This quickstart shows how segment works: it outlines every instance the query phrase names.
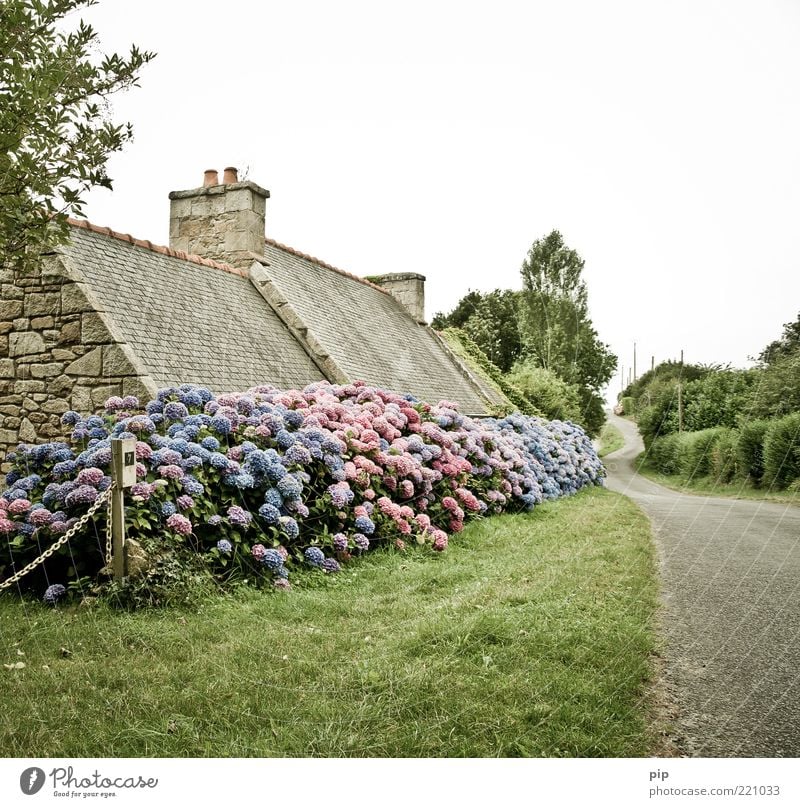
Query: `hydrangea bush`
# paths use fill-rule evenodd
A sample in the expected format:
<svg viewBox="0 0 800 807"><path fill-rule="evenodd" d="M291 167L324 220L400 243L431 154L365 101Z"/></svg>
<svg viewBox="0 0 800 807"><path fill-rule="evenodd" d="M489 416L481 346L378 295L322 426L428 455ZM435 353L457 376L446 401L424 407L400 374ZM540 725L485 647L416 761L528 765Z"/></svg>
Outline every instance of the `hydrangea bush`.
<svg viewBox="0 0 800 807"><path fill-rule="evenodd" d="M528 510L544 501L575 493L583 486L602 483L604 471L588 437L578 425L516 414L500 419L473 419L460 414L458 404L444 400L434 405L363 384L335 385L322 381L297 392L262 385L241 393L215 396L205 388L189 384L164 389L142 410L134 397L108 399L103 416L66 412L61 421L72 429L71 445L61 442L19 446L0 499L0 538L6 546L0 565L0 579L23 566L66 531L110 484L111 438L136 438L137 483L125 493L127 534L148 546L189 549L203 556L219 574L264 578L285 589L291 568L306 567L334 575L350 559L383 544L403 548L410 541L441 552L471 517ZM58 576L95 574L102 566L104 511L99 512L94 529L72 539L44 568L51 602Z"/></svg>

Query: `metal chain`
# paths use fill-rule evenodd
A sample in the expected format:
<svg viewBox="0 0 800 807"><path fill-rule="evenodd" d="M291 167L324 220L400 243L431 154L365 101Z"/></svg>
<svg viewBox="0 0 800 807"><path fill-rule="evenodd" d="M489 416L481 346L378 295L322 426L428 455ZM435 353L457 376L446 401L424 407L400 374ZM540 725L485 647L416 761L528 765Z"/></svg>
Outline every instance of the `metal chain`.
<svg viewBox="0 0 800 807"><path fill-rule="evenodd" d="M106 526L106 564L111 565L113 560L112 537L112 511L111 494L116 485L116 481L112 481L111 486L107 489L108 497L108 506Z"/></svg>
<svg viewBox="0 0 800 807"><path fill-rule="evenodd" d="M38 557L12 576L0 584L0 591L11 586L51 556L72 537L84 527L88 521L100 508L105 503L110 503L113 484L98 497L89 509L65 534ZM110 517L109 520L108 534L110 535Z"/></svg>

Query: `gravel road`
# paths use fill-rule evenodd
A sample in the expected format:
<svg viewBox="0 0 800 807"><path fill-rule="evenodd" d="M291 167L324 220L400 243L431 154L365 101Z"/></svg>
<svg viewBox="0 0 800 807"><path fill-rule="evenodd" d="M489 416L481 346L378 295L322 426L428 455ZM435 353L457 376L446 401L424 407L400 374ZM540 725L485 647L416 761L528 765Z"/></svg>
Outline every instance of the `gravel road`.
<svg viewBox="0 0 800 807"><path fill-rule="evenodd" d="M609 416L625 437L625 447L603 458L608 470L607 488L629 495L650 518L657 545L661 574L662 622L665 644L664 686L674 702L676 741L685 754L707 757L800 757L800 506L680 494L654 483L635 473L633 460L644 448L634 424L620 417Z"/></svg>

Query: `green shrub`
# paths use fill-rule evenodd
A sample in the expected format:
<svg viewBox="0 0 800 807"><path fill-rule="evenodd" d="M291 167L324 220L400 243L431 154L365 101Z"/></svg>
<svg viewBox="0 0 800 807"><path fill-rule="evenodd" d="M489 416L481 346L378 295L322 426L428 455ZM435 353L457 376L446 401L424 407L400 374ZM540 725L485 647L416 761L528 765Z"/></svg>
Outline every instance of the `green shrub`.
<svg viewBox="0 0 800 807"><path fill-rule="evenodd" d="M632 416L635 412L635 401L633 397L629 396L624 396L626 397L621 398L619 402L622 408L624 415L628 416Z"/></svg>
<svg viewBox="0 0 800 807"><path fill-rule="evenodd" d="M543 416L543 412L530 401L519 388L509 381L462 328L450 327L439 334L453 352L486 382L495 387L510 403L514 408L526 415Z"/></svg>
<svg viewBox="0 0 800 807"><path fill-rule="evenodd" d="M537 366L531 360L516 363L505 379L517 387L534 406L543 412L545 417L552 419L570 420L583 425L580 396L576 387L563 381L553 372Z"/></svg>
<svg viewBox="0 0 800 807"><path fill-rule="evenodd" d="M800 411L771 422L765 436L763 453L764 465L764 473L763 480L766 485L777 488L784 488L800 476Z"/></svg>
<svg viewBox="0 0 800 807"><path fill-rule="evenodd" d="M652 466L656 468L659 472L670 475L679 473L678 454L680 435L676 433L653 439L648 451L648 457Z"/></svg>
<svg viewBox="0 0 800 807"><path fill-rule="evenodd" d="M745 410L748 396L756 377L756 370L735 370L725 368L711 372L702 378L690 382L684 385L683 395L685 412L684 417L684 428L691 432L699 431L719 426L724 426L732 428L736 426L741 412Z"/></svg>
<svg viewBox="0 0 800 807"><path fill-rule="evenodd" d="M656 380L648 388L645 394L636 400L636 417L639 430L647 446L656 438L678 431L678 425L677 386L669 381Z"/></svg>
<svg viewBox="0 0 800 807"><path fill-rule="evenodd" d="M753 420L742 424L739 429L737 448L737 462L739 473L757 485L761 482L764 470L763 461L763 447L765 435L770 424L769 420Z"/></svg>
<svg viewBox="0 0 800 807"><path fill-rule="evenodd" d="M716 483L729 483L736 474L738 465L738 456L737 452L738 440L738 433L733 429L722 428L711 450L711 471Z"/></svg>
<svg viewBox="0 0 800 807"><path fill-rule="evenodd" d="M678 458L680 473L684 476L691 479L708 475L711 471L712 450L723 429L719 428L713 428L694 432L684 432L679 435Z"/></svg>

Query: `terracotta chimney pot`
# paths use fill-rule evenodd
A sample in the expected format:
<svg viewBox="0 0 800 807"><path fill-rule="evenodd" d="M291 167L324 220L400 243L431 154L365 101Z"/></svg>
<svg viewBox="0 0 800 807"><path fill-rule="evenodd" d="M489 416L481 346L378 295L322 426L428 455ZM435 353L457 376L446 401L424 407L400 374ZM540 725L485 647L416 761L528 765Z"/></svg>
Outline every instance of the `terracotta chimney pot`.
<svg viewBox="0 0 800 807"><path fill-rule="evenodd" d="M233 184L238 182L238 169L235 167L227 167L224 169L223 184Z"/></svg>
<svg viewBox="0 0 800 807"><path fill-rule="evenodd" d="M204 181L203 183L204 187L207 187L219 185L218 174L217 170L209 169L204 172Z"/></svg>

